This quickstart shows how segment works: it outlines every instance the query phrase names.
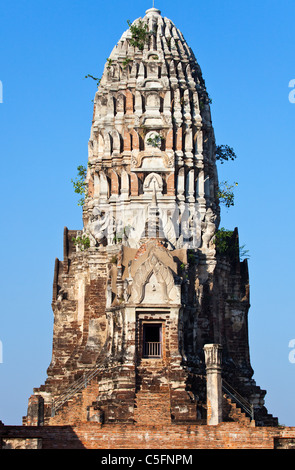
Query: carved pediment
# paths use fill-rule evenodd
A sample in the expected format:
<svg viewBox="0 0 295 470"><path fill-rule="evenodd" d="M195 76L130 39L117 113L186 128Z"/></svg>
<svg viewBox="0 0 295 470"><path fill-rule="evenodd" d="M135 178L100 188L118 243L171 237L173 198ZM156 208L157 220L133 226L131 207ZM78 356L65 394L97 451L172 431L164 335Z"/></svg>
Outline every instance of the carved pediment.
<svg viewBox="0 0 295 470"><path fill-rule="evenodd" d="M179 303L179 297L178 286L175 285L173 268L173 259L166 249L155 244L151 243L147 256L141 264L139 260L135 260L135 270L131 287L131 293L130 303L156 304Z"/></svg>
<svg viewBox="0 0 295 470"><path fill-rule="evenodd" d="M131 164L133 168L149 169L150 168L165 169L169 168L169 169L173 168L174 161L173 156L167 153L156 148L152 148L154 149L150 149L143 151L137 152L133 152L132 155Z"/></svg>

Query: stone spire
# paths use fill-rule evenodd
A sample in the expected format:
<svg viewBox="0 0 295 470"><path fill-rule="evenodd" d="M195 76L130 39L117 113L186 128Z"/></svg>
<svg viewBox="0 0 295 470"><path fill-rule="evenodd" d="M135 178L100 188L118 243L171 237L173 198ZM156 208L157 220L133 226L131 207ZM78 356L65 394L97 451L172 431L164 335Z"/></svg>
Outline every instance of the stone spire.
<svg viewBox="0 0 295 470"><path fill-rule="evenodd" d="M145 16L134 21L121 37L108 58L94 101L93 121L89 143L89 166L87 178L89 189L89 196L84 207L84 229L91 237L92 244L97 244L97 235L91 231L91 221L98 206L104 213L110 213L114 221L114 231L119 226L129 226L133 228L124 243L131 247L139 247L141 233L137 229L138 219L147 216L153 188L156 184L158 206L163 217L163 230L172 247L183 247L188 239L195 240L190 248L207 249L207 243L202 247L202 232L208 232L206 214L209 209L213 213L215 226L218 226L219 214L217 195L218 182L215 161L215 140L212 126L208 96L200 68L193 53L181 33L172 21L162 16L160 10L154 7L147 10ZM188 227L193 227L199 231L199 236L187 236ZM172 227L165 225L165 220L176 221ZM109 244L116 237L109 236Z"/></svg>

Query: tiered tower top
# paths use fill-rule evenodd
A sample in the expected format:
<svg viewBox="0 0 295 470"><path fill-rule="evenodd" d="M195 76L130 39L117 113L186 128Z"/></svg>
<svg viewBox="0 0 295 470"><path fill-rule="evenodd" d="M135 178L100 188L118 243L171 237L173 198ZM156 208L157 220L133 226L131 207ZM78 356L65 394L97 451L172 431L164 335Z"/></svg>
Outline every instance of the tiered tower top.
<svg viewBox="0 0 295 470"><path fill-rule="evenodd" d="M105 237L108 245L119 238L117 233L124 233L123 244L139 248L142 229L149 216L149 208L155 193L165 235L171 248L188 246L199 249L202 244L202 233L210 223L210 234L217 226L219 212L217 194L218 185L215 161L215 139L211 121L210 102L200 68L192 51L181 33L171 20L161 16L160 10L152 8L147 10L145 16L134 21L123 34L107 60L99 86L95 96L93 120L89 145L89 166L87 178L89 191L83 213L85 229L94 245L102 241L101 230L112 222L112 231Z"/></svg>

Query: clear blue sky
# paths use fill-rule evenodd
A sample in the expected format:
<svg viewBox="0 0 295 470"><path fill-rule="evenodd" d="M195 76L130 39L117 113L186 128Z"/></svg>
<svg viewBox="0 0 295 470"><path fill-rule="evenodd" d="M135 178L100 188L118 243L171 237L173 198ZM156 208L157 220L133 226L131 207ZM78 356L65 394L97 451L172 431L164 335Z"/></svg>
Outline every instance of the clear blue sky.
<svg viewBox="0 0 295 470"><path fill-rule="evenodd" d="M51 305L54 257L62 258L63 228L78 229L82 227L81 212L70 181L76 174L77 165L87 163L87 146L90 133L95 82L83 78L87 74L101 76L106 59L127 26L127 21L136 19L152 6L152 1L46 0L16 0L1 3L0 18L0 79L3 85L3 101L0 105L1 200L1 299L0 338L3 348L3 361L0 365L0 419L6 424L19 424L26 413L28 399L34 388L44 383L51 356L53 317ZM294 389L295 385L295 365L289 362L289 341L295 337L294 292L295 273L294 236L294 131L295 105L288 101L290 79L295 79L294 40L295 0L156 0L155 5L177 25L193 50L203 71L208 91L212 99L212 117L218 144L228 144L235 149L238 159L219 168L220 180L238 181L235 207L223 212L221 225L231 229L238 225L241 241L250 252L251 309L249 315L249 331L251 358L256 383L267 391L266 404L270 412L284 425L295 425Z"/></svg>

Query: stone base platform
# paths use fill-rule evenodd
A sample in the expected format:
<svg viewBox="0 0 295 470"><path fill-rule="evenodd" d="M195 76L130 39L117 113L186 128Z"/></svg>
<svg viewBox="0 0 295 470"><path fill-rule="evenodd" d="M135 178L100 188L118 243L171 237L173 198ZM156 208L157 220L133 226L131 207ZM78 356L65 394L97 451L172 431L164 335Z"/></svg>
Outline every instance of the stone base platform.
<svg viewBox="0 0 295 470"><path fill-rule="evenodd" d="M221 423L215 426L201 425L168 425L164 426L127 424L103 424L92 422L79 425L67 426L0 426L0 440L2 449L133 449L248 449L290 449L295 448L295 427L260 427L244 426L235 422Z"/></svg>

